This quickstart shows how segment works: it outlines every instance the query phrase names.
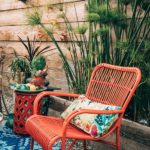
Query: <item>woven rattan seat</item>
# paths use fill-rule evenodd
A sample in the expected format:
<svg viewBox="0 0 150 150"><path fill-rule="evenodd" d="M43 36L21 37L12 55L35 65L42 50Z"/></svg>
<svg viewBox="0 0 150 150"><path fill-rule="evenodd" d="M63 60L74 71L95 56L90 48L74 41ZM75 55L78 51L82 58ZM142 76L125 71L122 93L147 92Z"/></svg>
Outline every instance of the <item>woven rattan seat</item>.
<svg viewBox="0 0 150 150"><path fill-rule="evenodd" d="M26 123L26 131L30 134L32 138L31 145L31 149L33 149L33 140L35 140L41 145L44 150L52 150L52 147L56 140L61 139L61 150L71 149L71 148L75 143L77 139L82 139L84 143L84 149L86 149L86 140L90 140L102 142L113 145L119 150L121 149L120 142L120 128L122 119L126 109L140 81L141 77L141 73L139 69L134 67L124 67L106 64L100 64L95 67L92 74L88 87L87 91L85 94L86 97L92 101L101 103L109 105L113 105L121 107L121 110L102 110L80 109L74 111L64 120L60 118L39 115L39 105L41 100L43 96L50 95L59 96L72 97L77 98L80 94L74 94L58 92L50 92L46 91L39 94L36 98L34 104L34 115L29 118ZM118 119L105 134L98 138L95 138L85 133L79 129L74 126L70 124L70 121L76 116L80 114L118 114ZM108 141L102 141L108 136L115 131L116 135L116 140L112 142ZM66 139L70 139L68 138L73 139L73 143L66 149Z"/></svg>

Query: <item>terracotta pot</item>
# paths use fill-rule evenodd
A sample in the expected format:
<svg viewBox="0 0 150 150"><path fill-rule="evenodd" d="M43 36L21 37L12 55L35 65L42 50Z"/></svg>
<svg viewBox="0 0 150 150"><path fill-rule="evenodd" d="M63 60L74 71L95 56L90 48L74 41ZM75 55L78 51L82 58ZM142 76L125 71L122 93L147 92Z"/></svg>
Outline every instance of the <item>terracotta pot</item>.
<svg viewBox="0 0 150 150"><path fill-rule="evenodd" d="M45 79L41 77L36 77L32 78L32 80L30 82L30 83L35 85L36 86L40 86L40 87L44 86L45 82Z"/></svg>

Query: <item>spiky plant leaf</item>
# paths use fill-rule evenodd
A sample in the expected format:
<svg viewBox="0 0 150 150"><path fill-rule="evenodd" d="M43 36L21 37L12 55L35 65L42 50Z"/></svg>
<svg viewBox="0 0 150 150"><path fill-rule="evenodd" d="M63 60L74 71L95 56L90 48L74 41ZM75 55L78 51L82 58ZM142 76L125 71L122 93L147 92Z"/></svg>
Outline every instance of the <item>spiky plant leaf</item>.
<svg viewBox="0 0 150 150"><path fill-rule="evenodd" d="M75 29L76 33L81 34L85 34L88 28L87 25L83 24L85 25L80 26Z"/></svg>
<svg viewBox="0 0 150 150"><path fill-rule="evenodd" d="M95 13L89 13L87 16L87 21L92 22L99 21L100 19L100 18L99 14Z"/></svg>
<svg viewBox="0 0 150 150"><path fill-rule="evenodd" d="M33 10L26 13L26 19L27 23L31 25L31 26L35 26L40 24L41 22L42 16L41 12L37 9L33 9Z"/></svg>
<svg viewBox="0 0 150 150"><path fill-rule="evenodd" d="M33 58L32 63L32 69L35 70L43 70L46 65L46 61L44 57L41 55L38 56Z"/></svg>

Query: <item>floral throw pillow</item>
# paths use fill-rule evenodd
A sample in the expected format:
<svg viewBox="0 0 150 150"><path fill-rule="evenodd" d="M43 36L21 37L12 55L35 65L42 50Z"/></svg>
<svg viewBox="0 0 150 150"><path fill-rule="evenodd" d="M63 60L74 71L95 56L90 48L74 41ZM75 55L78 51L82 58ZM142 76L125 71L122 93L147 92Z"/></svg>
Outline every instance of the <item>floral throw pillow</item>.
<svg viewBox="0 0 150 150"><path fill-rule="evenodd" d="M75 125L77 127L81 129L92 136L96 138L97 138L103 135L109 130L113 123L117 120L118 116L118 114L82 114L75 116L71 121L71 123ZM101 110L119 110L122 108L118 106L116 106L108 105L96 102L94 102L88 99L83 95L80 95L78 99L74 100L74 101L61 115L61 117L65 119L68 115L74 111L79 109L80 108L88 109Z"/></svg>

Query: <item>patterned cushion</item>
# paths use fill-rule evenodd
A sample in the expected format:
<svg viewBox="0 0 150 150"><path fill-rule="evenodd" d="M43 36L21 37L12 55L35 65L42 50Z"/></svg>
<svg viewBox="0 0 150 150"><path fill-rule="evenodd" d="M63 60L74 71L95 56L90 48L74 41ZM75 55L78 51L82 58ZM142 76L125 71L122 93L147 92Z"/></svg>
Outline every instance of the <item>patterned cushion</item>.
<svg viewBox="0 0 150 150"><path fill-rule="evenodd" d="M80 114L82 115L78 115L71 120L72 125L73 124L87 133L96 138L100 137L101 136L109 130L112 124L117 120L118 116L118 114ZM64 119L72 112L80 108L88 109L101 110L118 110L122 108L118 106L113 106L99 103L95 102L92 101L86 98L86 97L82 95L76 100L74 100L74 101L61 115Z"/></svg>

